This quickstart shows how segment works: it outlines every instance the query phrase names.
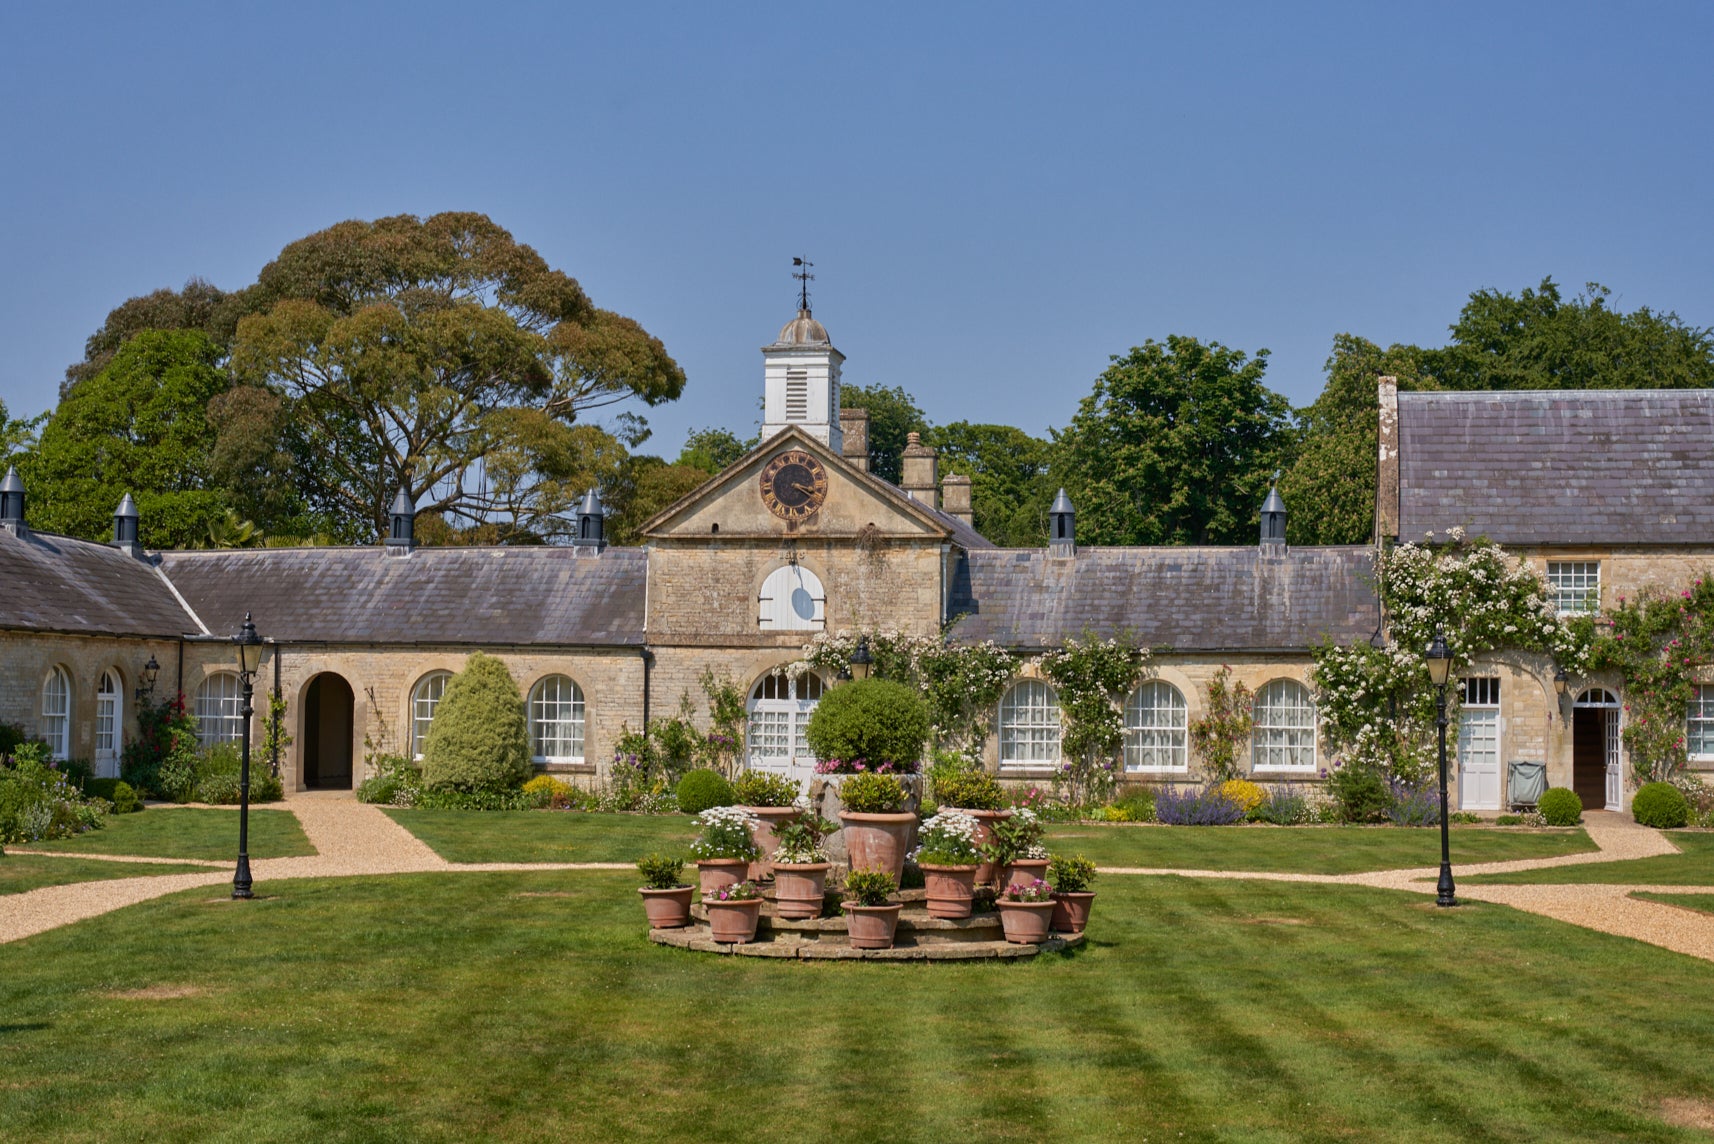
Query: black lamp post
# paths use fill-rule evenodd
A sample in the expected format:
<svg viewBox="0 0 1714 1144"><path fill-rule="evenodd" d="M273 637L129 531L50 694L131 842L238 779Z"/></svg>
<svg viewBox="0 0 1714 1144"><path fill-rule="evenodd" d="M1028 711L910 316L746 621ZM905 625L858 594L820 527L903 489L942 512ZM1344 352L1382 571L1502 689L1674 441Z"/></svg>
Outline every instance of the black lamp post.
<svg viewBox="0 0 1714 1144"><path fill-rule="evenodd" d="M134 693L136 699L140 702L146 696L152 696L160 667L152 653L148 660L139 672L138 683Z"/></svg>
<svg viewBox="0 0 1714 1144"><path fill-rule="evenodd" d="M869 648L867 636L862 636L850 658L849 662L851 675L858 680L868 679L873 665L873 658Z"/></svg>
<svg viewBox="0 0 1714 1144"><path fill-rule="evenodd" d="M247 835L250 751L250 725L252 716L253 680L259 669L264 644L256 630L250 614L246 613L242 629L233 639L239 654L242 689L241 785L239 852L232 893L233 899L248 899L253 897L252 882L247 851Z"/></svg>
<svg viewBox="0 0 1714 1144"><path fill-rule="evenodd" d="M1560 706L1562 719L1563 717L1563 701L1568 689L1568 677L1564 668L1561 666L1556 669L1553 679L1553 685L1556 696L1556 705Z"/></svg>
<svg viewBox="0 0 1714 1144"><path fill-rule="evenodd" d="M1441 633L1437 632L1425 656L1431 679L1437 690L1437 717L1441 836L1441 861L1437 890L1437 905L1443 907L1456 906L1455 887L1450 865L1446 731L1447 727L1446 704L1446 691L1452 660L1452 653Z"/></svg>

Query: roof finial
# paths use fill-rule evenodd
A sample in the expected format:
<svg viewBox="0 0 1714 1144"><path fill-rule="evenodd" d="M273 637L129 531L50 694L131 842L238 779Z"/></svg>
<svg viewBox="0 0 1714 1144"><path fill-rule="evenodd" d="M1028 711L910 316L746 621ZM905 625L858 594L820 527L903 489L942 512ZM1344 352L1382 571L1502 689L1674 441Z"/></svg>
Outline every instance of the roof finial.
<svg viewBox="0 0 1714 1144"><path fill-rule="evenodd" d="M815 277L809 271L814 264L804 257L793 257L793 266L797 268L793 273L793 278L800 281L800 311L807 316L811 313L808 291L808 282Z"/></svg>

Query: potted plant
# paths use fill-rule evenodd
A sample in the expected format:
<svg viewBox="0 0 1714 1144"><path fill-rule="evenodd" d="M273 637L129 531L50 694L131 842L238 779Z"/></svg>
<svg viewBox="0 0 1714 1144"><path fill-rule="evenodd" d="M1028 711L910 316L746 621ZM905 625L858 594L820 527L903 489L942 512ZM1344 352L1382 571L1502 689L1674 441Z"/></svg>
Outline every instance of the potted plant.
<svg viewBox="0 0 1714 1144"><path fill-rule="evenodd" d="M638 861L636 866L647 884L639 890L651 929L681 927L689 924L692 886L680 880L684 864L682 860L657 853L653 853Z"/></svg>
<svg viewBox="0 0 1714 1144"><path fill-rule="evenodd" d="M701 829L689 852L698 866L703 899L707 901L714 890L744 880L749 863L758 855L758 849L753 837L754 820L741 808L732 806L710 808L697 816Z"/></svg>
<svg viewBox="0 0 1714 1144"><path fill-rule="evenodd" d="M1049 863L1049 880L1054 889L1055 908L1052 919L1052 928L1057 931L1079 934L1085 930L1095 893L1090 889L1096 876L1095 863L1080 855L1074 857L1054 856Z"/></svg>
<svg viewBox="0 0 1714 1144"><path fill-rule="evenodd" d="M923 822L919 845L911 856L924 872L928 913L933 917L951 919L970 917L979 860L977 820L962 811L943 811Z"/></svg>
<svg viewBox="0 0 1714 1144"><path fill-rule="evenodd" d="M839 813L852 870L880 870L889 873L897 885L917 822L916 814L900 811L908 795L904 787L894 776L869 773L850 776L840 786L840 796L844 809Z"/></svg>
<svg viewBox="0 0 1714 1144"><path fill-rule="evenodd" d="M1001 876L999 884L1001 889L1014 882L1030 882L1042 879L1046 872L1049 856L1041 841L1045 834L1045 825L1032 809L1018 806L1010 817L990 823L993 839L983 850L983 857L999 869Z"/></svg>
<svg viewBox="0 0 1714 1144"><path fill-rule="evenodd" d="M832 865L823 844L824 837L836 828L835 824L815 814L806 812L778 828L778 844L773 857L776 908L780 918L803 919L818 917L824 905L826 876Z"/></svg>
<svg viewBox="0 0 1714 1144"><path fill-rule="evenodd" d="M763 901L760 890L753 882L746 880L719 887L712 895L704 894L703 903L707 911L712 941L724 944L748 943L754 940Z"/></svg>
<svg viewBox="0 0 1714 1144"><path fill-rule="evenodd" d="M902 903L890 900L897 887L897 879L886 870L854 869L845 882L846 900L842 903L847 915L848 936L851 947L861 949L884 949L892 947Z"/></svg>
<svg viewBox="0 0 1714 1144"><path fill-rule="evenodd" d="M1012 883L1005 887L997 897L995 905L999 912L1006 942L1018 944L1035 944L1046 940L1055 906L1052 887L1045 881L1038 880L1026 883Z"/></svg>
<svg viewBox="0 0 1714 1144"><path fill-rule="evenodd" d="M744 770L732 784L735 796L740 806L755 820L754 838L761 855L750 864L748 875L752 880L772 877L771 859L777 844L777 829L783 824L797 817L801 811L794 803L798 793L797 784L787 776L754 770Z"/></svg>
<svg viewBox="0 0 1714 1144"><path fill-rule="evenodd" d="M994 821L1011 817L1012 810L1004 808L1005 792L996 779L985 771L977 769L936 773L932 781L932 790L937 806L943 811L953 810L969 816L977 822L977 847L985 846L993 841L992 825ZM979 860L975 881L984 884L992 882L998 872L992 863Z"/></svg>

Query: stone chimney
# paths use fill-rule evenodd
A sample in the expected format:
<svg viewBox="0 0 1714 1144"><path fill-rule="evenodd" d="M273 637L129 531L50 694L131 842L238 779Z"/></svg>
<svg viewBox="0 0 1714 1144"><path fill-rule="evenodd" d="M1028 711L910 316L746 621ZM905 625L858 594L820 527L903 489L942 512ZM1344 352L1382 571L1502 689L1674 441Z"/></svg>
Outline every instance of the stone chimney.
<svg viewBox="0 0 1714 1144"><path fill-rule="evenodd" d="M903 452L900 487L906 495L931 507L937 507L937 456L935 450L922 444L919 432L909 432L907 436L907 444Z"/></svg>
<svg viewBox="0 0 1714 1144"><path fill-rule="evenodd" d="M869 414L864 408L851 409L841 408L839 421L842 437L842 455L844 459L865 472L869 470Z"/></svg>
<svg viewBox="0 0 1714 1144"><path fill-rule="evenodd" d="M943 511L958 518L968 525L973 525L972 490L972 482L970 477L954 473L943 477L941 484L941 502Z"/></svg>
<svg viewBox="0 0 1714 1144"><path fill-rule="evenodd" d="M1399 530L1399 467L1398 398L1396 377L1382 375L1378 382L1378 458L1375 515L1375 543L1397 538Z"/></svg>

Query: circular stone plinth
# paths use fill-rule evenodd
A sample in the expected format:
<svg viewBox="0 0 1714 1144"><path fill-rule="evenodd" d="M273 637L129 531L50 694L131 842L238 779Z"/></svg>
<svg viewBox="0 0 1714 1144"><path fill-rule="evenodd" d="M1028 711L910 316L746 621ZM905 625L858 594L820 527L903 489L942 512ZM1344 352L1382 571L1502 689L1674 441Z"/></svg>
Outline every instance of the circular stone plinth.
<svg viewBox="0 0 1714 1144"><path fill-rule="evenodd" d="M938 961L998 959L1017 960L1078 947L1084 943L1084 934L1052 933L1046 941L1036 944L1015 944L1000 940L948 940L928 934L912 935L905 933L901 922L901 931L893 949L866 950L850 947L843 933L810 935L788 932L768 932L758 929L757 941L739 944L714 943L707 926L699 924L681 928L649 930L650 942L705 953L754 957L805 960ZM823 921L839 921L843 919L819 919Z"/></svg>

